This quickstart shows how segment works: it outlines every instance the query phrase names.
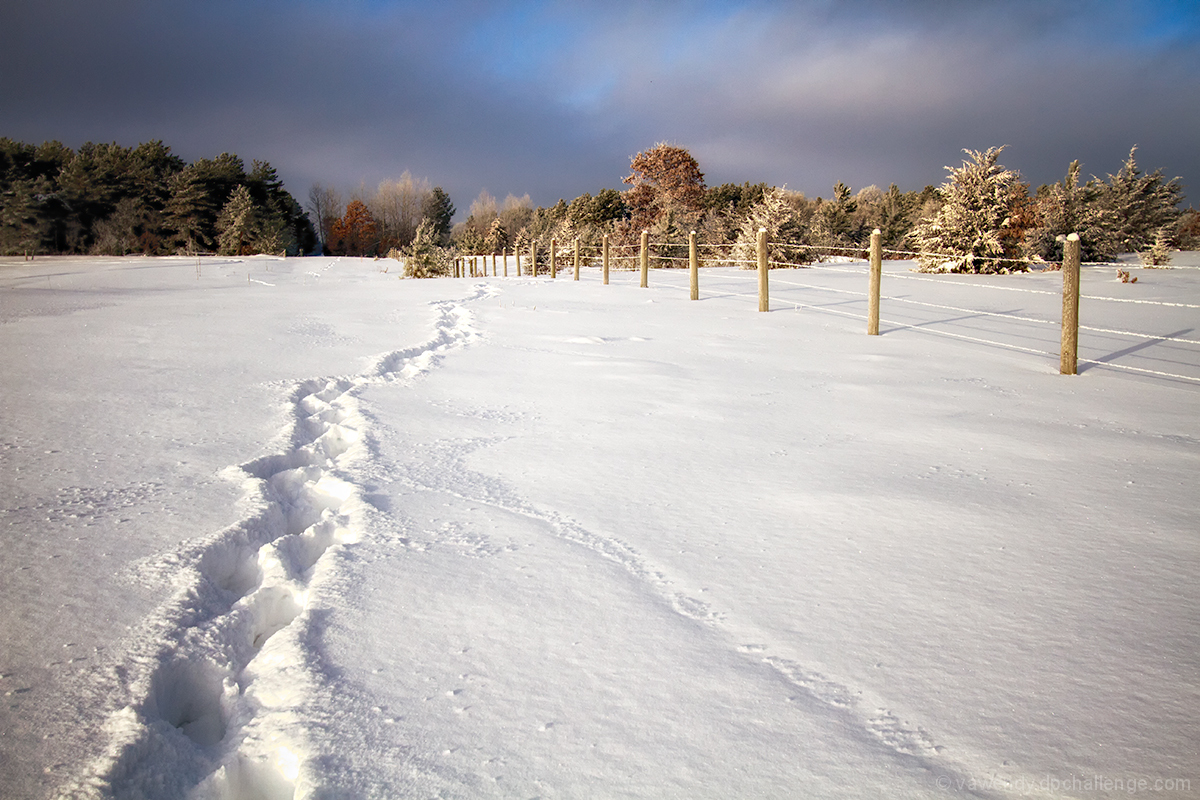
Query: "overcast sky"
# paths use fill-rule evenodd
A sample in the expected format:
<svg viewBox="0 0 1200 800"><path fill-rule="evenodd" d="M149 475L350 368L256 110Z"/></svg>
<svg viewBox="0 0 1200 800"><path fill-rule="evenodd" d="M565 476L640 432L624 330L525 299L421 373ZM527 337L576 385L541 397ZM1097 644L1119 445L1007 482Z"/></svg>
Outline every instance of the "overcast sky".
<svg viewBox="0 0 1200 800"><path fill-rule="evenodd" d="M499 198L528 193L539 206L621 184L632 155L663 140L685 147L697 158L709 184L760 180L828 198L834 181L911 190L944 181L946 165L962 163L962 150L1008 145L1000 160L1035 186L1062 178L1071 159L1081 159L1085 176L1113 174L1136 143L1140 167L1181 177L1193 205L1200 185L1200 3L1194 1L1088 2L1081 0L838 0L787 2L399 2L395 0L0 0L0 135L33 143L55 138L75 148L89 139L130 145L159 138L187 161L227 151L273 164L302 203L314 181L348 190L410 172L445 188L462 211L483 188Z"/></svg>

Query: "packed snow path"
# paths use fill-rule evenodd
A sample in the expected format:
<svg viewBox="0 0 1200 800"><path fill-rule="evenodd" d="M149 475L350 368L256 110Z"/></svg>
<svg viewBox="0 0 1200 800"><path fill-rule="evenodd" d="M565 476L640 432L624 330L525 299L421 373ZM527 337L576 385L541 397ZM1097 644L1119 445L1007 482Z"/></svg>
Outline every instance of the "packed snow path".
<svg viewBox="0 0 1200 800"><path fill-rule="evenodd" d="M132 590L131 631L107 638L94 668L45 680L71 697L80 724L13 741L55 780L12 777L13 795L249 797L394 796L729 797L1128 796L1123 790L1063 790L1066 777L1158 781L1177 794L1198 766L1190 725L1197 709L1194 484L1197 473L1196 385L1182 379L1096 368L1075 379L1055 375L1056 359L1031 357L1029 329L989 314L1048 315L1036 302L983 309L957 326L945 306L966 308L952 277L920 300L941 310L872 339L861 334L859 297L829 298L856 289L860 273L777 272L777 314L755 314L744 272L713 270L702 275L702 303L686 301L686 273L654 273L649 291L616 274L613 286L545 280L397 282L351 260L308 275L308 261L263 264L229 265L226 283L187 289L190 304L224 293L222 303L280 315L252 339L295 373L333 377L261 382L260 398L279 395L284 424L256 457L224 472L244 496L232 524L179 531L117 571L72 569L89 554L64 549L57 574L94 583L99 597ZM20 498L6 509L10 530L52 536L86 497L97 520L119 515L137 539L136 509L175 490L173 469L130 468L122 491L75 482L61 507L50 455L31 452L24 415L10 434ZM242 375L265 371L231 352L199 366L209 400L186 408L220 428ZM83 269L66 318L112 325L121 319L87 300L147 309ZM1175 311L1153 317L1158 340L1115 357L1151 369L1195 317L1195 293ZM369 347L358 317L378 315L384 291L408 342L432 338L405 350ZM13 689L8 715L51 707L28 662L0 664ZM194 423L165 414L129 446L153 467L155 442ZM109 403L107 420L67 416L82 441L101 440L123 411ZM991 283L1042 291L1056 275ZM194 320L170 354L177 357L207 326ZM112 602L83 620L103 636ZM345 354L387 353L347 373ZM20 654L62 647L14 636ZM936 326L1002 346L921 331ZM54 738L71 741L77 754L64 760ZM141 396L166 386L143 374ZM1104 327L1125 330L1137 320L1107 319ZM1184 272L1151 274L1185 286ZM34 560L20 543L5 557ZM25 596L25 617L44 613ZM1171 355L1176 374L1195 367ZM37 303L62 302L40 288ZM9 407L38 408L12 395Z"/></svg>

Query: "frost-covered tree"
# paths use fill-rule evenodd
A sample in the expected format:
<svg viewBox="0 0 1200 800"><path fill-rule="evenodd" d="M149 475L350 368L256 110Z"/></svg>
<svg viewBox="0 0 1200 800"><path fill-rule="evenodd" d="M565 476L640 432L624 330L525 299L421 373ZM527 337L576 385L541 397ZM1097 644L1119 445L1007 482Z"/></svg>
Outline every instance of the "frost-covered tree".
<svg viewBox="0 0 1200 800"><path fill-rule="evenodd" d="M1110 259L1116 252L1117 244L1111 212L1107 211L1099 201L1104 187L1094 179L1080 185L1080 163L1077 159L1069 165L1067 174L1062 181L1040 188L1034 202L1038 223L1027 232L1026 239L1030 254L1048 261L1060 262L1063 257L1063 243L1059 238L1077 232L1081 241L1081 256L1083 261L1100 261Z"/></svg>
<svg viewBox="0 0 1200 800"><path fill-rule="evenodd" d="M1161 169L1149 174L1143 174L1138 168L1135 158L1136 145L1131 151L1118 174L1109 176L1109 181L1102 192L1099 202L1112 217L1113 233L1121 252L1138 252L1147 248L1156 238L1162 228L1175 225L1181 215L1178 204L1182 198L1182 188L1177 178L1165 181Z"/></svg>
<svg viewBox="0 0 1200 800"><path fill-rule="evenodd" d="M485 238L485 247L492 253L497 253L507 249L509 237L501 219L498 217L492 221Z"/></svg>
<svg viewBox="0 0 1200 800"><path fill-rule="evenodd" d="M120 200L112 213L106 218L95 223L93 228L95 239L92 251L97 254L122 256L138 250L149 218L145 203L139 198L126 197Z"/></svg>
<svg viewBox="0 0 1200 800"><path fill-rule="evenodd" d="M434 222L425 218L418 227L412 243L402 251L404 255L404 276L412 278L429 278L450 275L452 270L452 258L449 251L439 245L439 233Z"/></svg>
<svg viewBox="0 0 1200 800"><path fill-rule="evenodd" d="M257 245L262 232L262 216L247 186L243 185L236 188L221 213L218 223L218 242L219 252L224 255L245 255L259 252Z"/></svg>
<svg viewBox="0 0 1200 800"><path fill-rule="evenodd" d="M1018 174L997 164L1002 147L982 152L963 150L969 157L960 168L946 167L951 178L936 191L943 203L934 216L920 220L910 235L920 254L918 258L921 271L985 273L1027 269L1024 242L1007 231L1027 194Z"/></svg>
<svg viewBox="0 0 1200 800"><path fill-rule="evenodd" d="M811 235L814 243L822 247L834 249L852 247L858 243L860 232L857 227L855 213L858 207L849 187L839 181L835 184L832 198L818 206L812 221Z"/></svg>
<svg viewBox="0 0 1200 800"><path fill-rule="evenodd" d="M1171 262L1169 243L1172 231L1170 226L1164 226L1159 229L1153 242L1146 251L1139 253L1139 257L1143 265L1151 267L1167 267Z"/></svg>
<svg viewBox="0 0 1200 800"><path fill-rule="evenodd" d="M757 236L761 227L767 230L768 260L772 262L799 263L811 263L814 259L813 251L807 248L791 246L803 243L803 227L799 221L786 189L779 187L773 187L764 191L760 200L751 207L740 225L735 243L731 252L731 258L741 263L742 268L753 269L757 265Z"/></svg>

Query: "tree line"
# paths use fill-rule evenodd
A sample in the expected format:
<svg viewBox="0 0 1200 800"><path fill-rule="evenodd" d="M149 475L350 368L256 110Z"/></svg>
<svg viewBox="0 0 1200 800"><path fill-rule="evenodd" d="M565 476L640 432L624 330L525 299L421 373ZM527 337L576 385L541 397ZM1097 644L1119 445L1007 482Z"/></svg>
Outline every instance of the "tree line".
<svg viewBox="0 0 1200 800"><path fill-rule="evenodd" d="M315 247L316 235L305 211L284 187L275 169L265 161L253 161L248 173L240 157L228 153L187 163L160 141L150 141L133 148L88 142L75 151L55 140L35 146L0 137L0 254L42 253L126 255L131 253L160 254L215 252L232 255L256 253L307 253Z"/></svg>
<svg viewBox="0 0 1200 800"><path fill-rule="evenodd" d="M115 144L85 144L76 152L55 141L35 146L0 138L0 252L101 253L312 253L405 257L411 275L448 275L454 256L527 249L531 241L579 242L584 256L595 257L606 234L616 246L636 244L642 230L649 230L658 256L686 255L688 232L696 230L711 260L753 261L758 228L767 227L772 261L802 263L864 249L871 230L881 229L885 248L901 253L916 251L923 269L980 272L1020 270L1034 263L1061 261L1061 236L1075 231L1082 237L1085 261L1105 261L1122 252L1140 252L1151 263L1165 263L1170 247L1200 247L1200 212L1179 210L1183 187L1158 171L1143 173L1136 164L1134 147L1116 174L1082 181L1079 162L1071 163L1063 180L1034 189L997 161L1003 148L967 152L960 168L949 168L945 184L907 192L870 186L856 191L838 181L828 199L761 183L707 185L698 161L684 148L662 142L632 157L623 190L607 188L535 209L528 195L497 200L485 190L471 203L466 220L453 225L456 208L444 189L409 174L352 192L347 203L338 190L317 183L310 189L305 210L283 187L273 167L255 160L248 173L239 157L228 153L187 164L159 140L128 149Z"/></svg>
<svg viewBox="0 0 1200 800"><path fill-rule="evenodd" d="M585 257L596 258L605 234L616 247L637 245L642 230L649 230L656 256L686 256L688 233L696 231L710 261L755 262L758 229L767 228L771 261L804 264L832 255L857 254L866 249L871 230L880 229L884 245L896 257L916 257L925 271L1008 272L1061 261L1063 236L1080 233L1085 261L1106 261L1123 252L1139 252L1148 264L1166 264L1170 248L1200 248L1200 212L1179 209L1183 191L1178 179L1166 180L1160 170L1145 174L1137 165L1134 147L1116 174L1081 182L1079 161L1071 163L1063 180L1035 189L997 162L1003 148L967 152L960 168L949 168L945 184L902 193L894 183L884 190L872 185L855 192L839 181L828 200L757 182L707 187L698 161L684 148L662 143L632 157L624 191L606 189L535 209L511 196L501 206L484 190L472 205L469 217L439 237L428 236L390 253L409 260L409 274L420 276L449 274L454 255L495 253L515 248L526 253L530 242L579 243Z"/></svg>

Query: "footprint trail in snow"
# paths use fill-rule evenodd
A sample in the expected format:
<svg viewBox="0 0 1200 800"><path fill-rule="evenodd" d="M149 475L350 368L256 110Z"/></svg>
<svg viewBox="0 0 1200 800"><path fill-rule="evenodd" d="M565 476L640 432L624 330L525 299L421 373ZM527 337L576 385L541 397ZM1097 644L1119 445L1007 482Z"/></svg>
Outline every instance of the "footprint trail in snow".
<svg viewBox="0 0 1200 800"><path fill-rule="evenodd" d="M304 779L304 735L299 706L322 679L311 672L311 589L332 568L339 547L359 540L369 509L353 479L356 467L372 457L365 443L368 423L359 406L358 391L371 384L413 380L435 368L444 354L480 338L465 304L495 292L480 284L464 300L435 303L435 334L424 344L380 356L358 376L307 380L293 387L288 399L291 421L281 433L284 450L226 470L227 478L243 483L246 517L229 527L141 567L143 579L173 582L174 596L136 632L128 657L107 678L120 688L107 724L107 750L59 792L62 797L145 797L184 796L230 800L292 798ZM162 763L176 765L163 775Z"/></svg>

